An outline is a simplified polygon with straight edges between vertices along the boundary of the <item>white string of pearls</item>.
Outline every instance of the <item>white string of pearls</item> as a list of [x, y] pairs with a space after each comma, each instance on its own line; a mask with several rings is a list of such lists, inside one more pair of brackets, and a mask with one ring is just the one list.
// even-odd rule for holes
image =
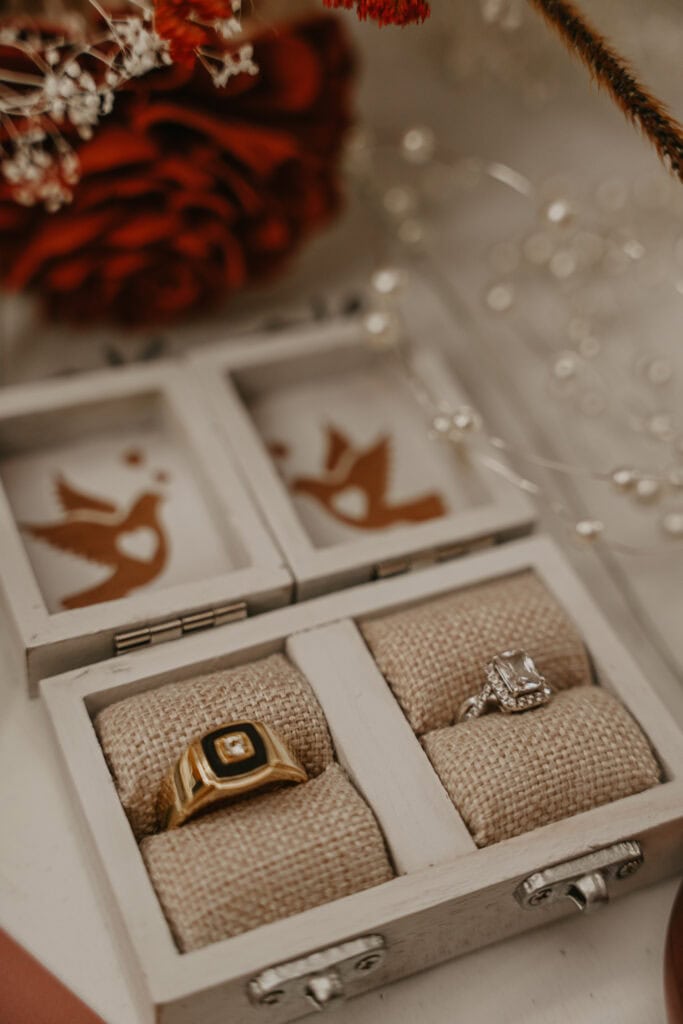
[[[491, 448], [501, 451], [515, 461], [526, 461], [539, 467], [572, 477], [583, 476], [610, 485], [615, 492], [646, 504], [655, 503], [666, 490], [676, 492], [683, 491], [683, 467], [674, 467], [666, 477], [658, 477], [631, 467], [621, 466], [605, 471], [595, 471], [519, 450], [502, 438], [487, 433], [481, 414], [470, 406], [450, 407], [434, 398], [414, 372], [407, 350], [413, 342], [407, 342], [394, 302], [406, 282], [406, 270], [381, 266], [371, 278], [372, 307], [365, 315], [363, 322], [368, 344], [374, 351], [394, 360], [408, 381], [415, 399], [425, 412], [428, 419], [427, 433], [430, 438], [460, 447], [476, 435], [483, 437]], [[635, 547], [605, 536], [608, 527], [601, 519], [588, 517], [576, 519], [567, 505], [548, 496], [539, 484], [488, 454], [472, 450], [470, 454], [486, 469], [503, 477], [513, 486], [545, 503], [579, 541], [591, 543], [601, 540], [622, 553], [651, 553], [653, 547]], [[665, 512], [661, 522], [662, 531], [668, 539], [683, 539], [683, 509]]]
[[[383, 218], [387, 251], [402, 264], [421, 253], [443, 205], [489, 181], [497, 182], [528, 204], [539, 220], [522, 239], [505, 239], [492, 245], [489, 254], [491, 269], [499, 275], [482, 297], [490, 316], [511, 315], [516, 306], [534, 306], [521, 297], [527, 275], [530, 287], [541, 288], [566, 307], [566, 341], [549, 357], [548, 384], [553, 399], [571, 403], [570, 410], [590, 420], [607, 415], [607, 404], [621, 434], [659, 446], [654, 458], [640, 457], [640, 466], [623, 465], [598, 471], [516, 450], [503, 439], [492, 437], [489, 442], [512, 457], [547, 470], [606, 483], [631, 503], [656, 510], [659, 530], [667, 540], [683, 538], [683, 424], [677, 424], [673, 395], [676, 373], [672, 360], [661, 352], [639, 350], [634, 357], [631, 378], [616, 382], [606, 361], [611, 341], [600, 309], [591, 304], [595, 287], [604, 281], [613, 291], [612, 304], [617, 307], [632, 292], [638, 297], [670, 267], [661, 240], [663, 225], [672, 230], [680, 223], [680, 240], [674, 244], [673, 285], [683, 296], [683, 192], [663, 175], [628, 183], [613, 178], [599, 182], [592, 202], [578, 204], [570, 190], [553, 183], [535, 184], [506, 164], [444, 153], [430, 127], [412, 126], [405, 131], [398, 146], [379, 145], [365, 131], [358, 132], [350, 148], [349, 169]], [[400, 286], [401, 273], [386, 267], [374, 274], [373, 292], [380, 306], [368, 314], [367, 331], [373, 346], [391, 350], [400, 336], [400, 328], [386, 301]], [[592, 518], [575, 530], [578, 537], [593, 541], [604, 534], [604, 523]], [[432, 433], [452, 430], [445, 422], [450, 411], [436, 410]], [[638, 222], [637, 212], [646, 225], [638, 230], [620, 227], [621, 220]], [[532, 482], [520, 477], [517, 485], [543, 499]], [[623, 352], [623, 339], [617, 338], [611, 349]]]

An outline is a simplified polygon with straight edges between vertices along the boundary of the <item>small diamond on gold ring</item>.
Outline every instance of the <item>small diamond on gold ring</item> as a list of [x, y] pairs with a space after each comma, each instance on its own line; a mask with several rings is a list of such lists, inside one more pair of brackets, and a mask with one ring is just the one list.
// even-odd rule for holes
[[496, 709], [504, 713], [517, 713], [534, 709], [548, 703], [553, 693], [552, 689], [537, 669], [532, 657], [525, 650], [517, 649], [496, 654], [486, 665], [486, 681], [479, 692], [467, 698], [459, 708], [458, 721], [464, 721], [484, 715], [489, 711]]

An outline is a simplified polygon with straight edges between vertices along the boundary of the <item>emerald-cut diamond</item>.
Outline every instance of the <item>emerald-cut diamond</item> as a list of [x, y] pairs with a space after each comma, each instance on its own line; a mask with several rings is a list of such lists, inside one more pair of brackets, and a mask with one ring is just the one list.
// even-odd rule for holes
[[481, 716], [494, 709], [507, 713], [523, 712], [546, 704], [554, 693], [543, 676], [538, 671], [532, 658], [523, 650], [516, 649], [503, 652], [494, 656], [486, 665], [486, 681], [479, 692], [467, 697], [460, 707], [457, 721], [464, 721]]
[[486, 667], [487, 678], [501, 710], [513, 712], [526, 710], [546, 703], [552, 694], [552, 690], [547, 684], [545, 679], [538, 671], [533, 660], [525, 650], [509, 650], [493, 657]]

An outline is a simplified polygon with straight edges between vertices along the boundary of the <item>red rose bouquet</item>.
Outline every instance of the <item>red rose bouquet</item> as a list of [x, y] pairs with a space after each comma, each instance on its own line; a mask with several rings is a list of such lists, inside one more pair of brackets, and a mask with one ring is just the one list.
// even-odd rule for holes
[[[38, 204], [26, 206], [16, 202], [9, 183], [0, 183], [0, 282], [8, 289], [35, 291], [49, 315], [78, 323], [107, 319], [135, 325], [169, 322], [220, 301], [234, 291], [274, 273], [312, 232], [330, 220], [339, 205], [338, 156], [349, 120], [352, 60], [344, 32], [331, 15], [315, 15], [249, 36], [258, 73], [235, 74], [219, 89], [202, 59], [189, 59], [180, 18], [176, 24], [182, 60], [133, 80], [118, 90], [113, 108], [90, 137], [69, 139], [80, 166], [72, 201], [51, 214]], [[191, 45], [198, 45], [193, 24]], [[213, 33], [212, 47], [221, 45]]]
[[[214, 302], [277, 269], [309, 233], [332, 216], [338, 204], [337, 160], [349, 113], [350, 55], [339, 25], [323, 14], [291, 21], [291, 0], [286, 5], [288, 19], [273, 29], [243, 35], [239, 0], [111, 0], [107, 10], [91, 0], [85, 6], [99, 11], [99, 23], [88, 25], [82, 45], [53, 26], [0, 23], [0, 285], [37, 292], [50, 315], [79, 322], [107, 318], [134, 324], [164, 322]], [[588, 66], [629, 117], [650, 138], [666, 163], [683, 179], [683, 130], [570, 0], [529, 0]], [[410, 25], [430, 16], [429, 0], [321, 0], [328, 7], [355, 9], [361, 19], [372, 18], [383, 25]], [[254, 14], [262, 17], [267, 0], [254, 3]]]

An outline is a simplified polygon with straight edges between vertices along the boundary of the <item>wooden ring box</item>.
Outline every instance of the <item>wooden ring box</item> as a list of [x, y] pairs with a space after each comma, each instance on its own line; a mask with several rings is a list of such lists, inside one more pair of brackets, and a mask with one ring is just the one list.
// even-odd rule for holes
[[[4, 596], [14, 624], [16, 652], [31, 680], [43, 677], [40, 689], [92, 846], [113, 922], [120, 930], [145, 1019], [172, 1024], [292, 1020], [312, 1010], [310, 986], [327, 971], [336, 972], [348, 996], [387, 983], [433, 964], [572, 912], [570, 900], [556, 900], [530, 910], [514, 895], [541, 873], [574, 864], [581, 875], [587, 858], [602, 856], [612, 895], [654, 882], [678, 870], [683, 850], [683, 736], [557, 547], [546, 538], [514, 539], [532, 526], [533, 510], [519, 493], [474, 465], [454, 465], [452, 452], [438, 453], [433, 467], [462, 481], [470, 500], [437, 518], [374, 530], [371, 536], [322, 532], [319, 517], [302, 515], [276, 467], [264, 404], [280, 387], [297, 389], [322, 375], [336, 383], [366, 376], [381, 395], [382, 357], [369, 353], [358, 322], [303, 329], [210, 350], [182, 368], [159, 365], [10, 390], [0, 396], [0, 451], [10, 459], [44, 445], [47, 430], [58, 443], [146, 418], [152, 393], [155, 419], [181, 441], [213, 521], [244, 554], [232, 571], [69, 611], [48, 612], [7, 495], [0, 498]], [[186, 954], [177, 952], [92, 726], [99, 709], [143, 690], [275, 653], [284, 652], [305, 674], [326, 715], [338, 758], [378, 819], [398, 876], [388, 883]], [[536, 572], [580, 630], [596, 667], [597, 680], [624, 704], [644, 731], [662, 767], [663, 781], [658, 787], [478, 850], [361, 638], [355, 621], [529, 568]], [[440, 354], [428, 347], [418, 353], [414, 369], [436, 398], [458, 405], [467, 401]], [[388, 407], [364, 394], [360, 407], [350, 402], [347, 429], [357, 426], [359, 446], [378, 434], [371, 413], [399, 416], [408, 396]], [[449, 324], [424, 297], [412, 307], [410, 331], [442, 344]], [[636, 873], [610, 869], [610, 850], [636, 842], [643, 860]], [[236, 605], [248, 616], [224, 626], [211, 610]], [[330, 415], [343, 388], [330, 389], [319, 418]], [[428, 443], [425, 422], [409, 414], [420, 443]], [[310, 458], [325, 458], [321, 441]]]
[[[532, 537], [398, 578], [362, 585], [151, 650], [135, 653], [44, 681], [42, 691], [61, 752], [94, 847], [112, 915], [125, 933], [129, 961], [140, 984], [149, 1019], [171, 1024], [195, 1020], [250, 1022], [291, 1020], [311, 1011], [303, 984], [276, 1004], [254, 1002], [252, 994], [265, 971], [319, 953], [343, 957], [348, 942], [381, 938], [385, 957], [376, 971], [355, 974], [345, 983], [348, 996], [381, 985], [456, 955], [576, 911], [568, 900], [530, 909], [521, 907], [513, 895], [523, 883], [550, 866], [577, 862], [595, 851], [636, 840], [645, 859], [638, 873], [610, 884], [613, 895], [652, 883], [679, 870], [683, 838], [683, 746], [681, 734], [593, 601], [551, 540]], [[103, 706], [148, 688], [263, 657], [282, 650], [306, 676], [324, 710], [339, 760], [375, 814], [386, 840], [398, 876], [388, 883], [184, 955], [177, 951], [110, 776], [91, 721]], [[536, 571], [582, 632], [595, 663], [598, 680], [624, 704], [645, 732], [662, 766], [664, 781], [655, 788], [478, 850], [361, 639], [356, 620], [489, 579], [528, 569]]]

